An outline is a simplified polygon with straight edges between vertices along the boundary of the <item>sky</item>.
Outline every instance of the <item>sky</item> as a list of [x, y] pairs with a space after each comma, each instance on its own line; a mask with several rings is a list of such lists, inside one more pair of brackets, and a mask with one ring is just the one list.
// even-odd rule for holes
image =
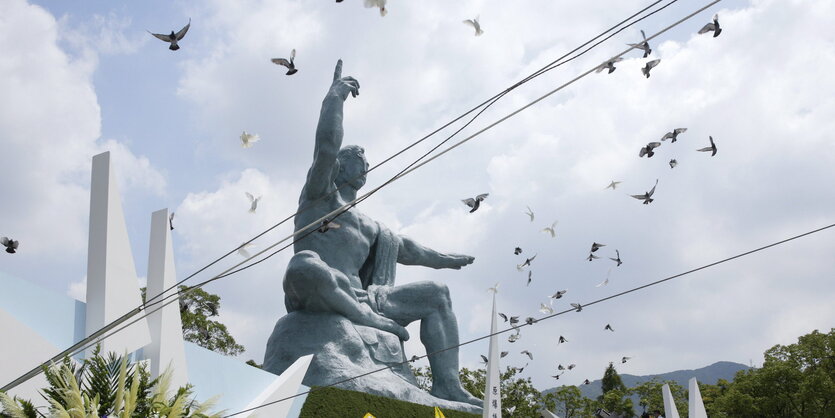
[[[84, 297], [91, 156], [111, 150], [139, 278], [146, 277], [150, 212], [166, 207], [176, 212], [173, 236], [178, 277], [183, 278], [294, 212], [311, 157], [318, 112], [337, 59], [344, 59], [344, 73], [360, 80], [360, 95], [345, 102], [345, 143], [362, 145], [372, 166], [650, 3], [646, 0], [594, 2], [389, 1], [386, 17], [354, 0], [342, 2], [261, 1], [147, 2], [1, 0], [0, 15], [0, 154], [6, 175], [0, 178], [0, 234], [20, 240], [19, 254], [0, 256], [1, 271], [77, 298]], [[592, 301], [833, 223], [835, 168], [835, 75], [835, 4], [827, 0], [723, 0], [651, 42], [652, 56], [630, 51], [614, 73], [590, 74], [375, 194], [357, 208], [396, 231], [439, 251], [473, 255], [475, 263], [459, 271], [399, 266], [397, 283], [432, 280], [448, 284], [462, 341], [484, 336], [490, 329], [490, 287], [499, 282], [498, 310], [511, 315], [540, 316], [538, 308], [555, 290], [569, 290], [554, 308]], [[610, 361], [633, 357], [617, 371], [638, 375], [697, 368], [719, 361], [762, 364], [764, 350], [815, 330], [832, 329], [835, 316], [835, 229], [826, 231], [524, 328], [519, 342], [501, 344], [510, 354], [501, 365], [532, 365], [523, 372], [540, 389], [598, 379]], [[247, 350], [238, 358], [261, 360], [275, 321], [285, 313], [281, 283], [290, 252], [285, 251], [256, 266], [205, 287], [222, 298], [220, 320]], [[583, 56], [520, 87], [485, 112], [460, 134], [467, 136], [625, 50], [626, 44], [658, 31], [707, 3], [683, 0], [606, 41]], [[367, 189], [378, 186], [444, 138], [437, 135], [369, 174]], [[678, 126], [689, 129], [674, 143], [665, 142], [651, 159], [637, 157], [640, 148]], [[147, 33], [177, 31], [191, 19], [191, 28], [176, 53]], [[460, 348], [461, 366], [473, 368], [488, 348], [486, 340]], [[269, 61], [294, 49], [299, 72], [291, 77]], [[292, 233], [288, 223], [256, 240], [257, 251]], [[718, 12], [723, 31], [718, 38], [695, 33]], [[235, 253], [194, 279], [203, 280], [243, 260]], [[417, 324], [412, 324], [406, 355], [424, 355]], [[659, 179], [653, 202], [647, 206], [627, 195], [645, 193]], [[515, 266], [534, 253], [531, 284]], [[475, 214], [460, 199], [490, 193]], [[238, 137], [243, 129], [263, 139], [244, 150]], [[477, 37], [461, 20], [478, 16], [485, 34]], [[648, 59], [662, 59], [647, 79], [638, 71]], [[598, 260], [586, 261], [591, 242], [605, 243]], [[559, 364], [578, 364], [557, 382], [551, 377]], [[695, 150], [709, 145], [711, 135], [719, 148], [716, 157]], [[263, 197], [252, 215], [245, 191]], [[558, 220], [555, 239], [540, 230]], [[618, 249], [624, 265], [608, 260]], [[604, 189], [612, 180], [623, 181], [616, 190]], [[536, 213], [532, 222], [524, 212], [528, 206]], [[518, 353], [531, 350], [533, 362]]]

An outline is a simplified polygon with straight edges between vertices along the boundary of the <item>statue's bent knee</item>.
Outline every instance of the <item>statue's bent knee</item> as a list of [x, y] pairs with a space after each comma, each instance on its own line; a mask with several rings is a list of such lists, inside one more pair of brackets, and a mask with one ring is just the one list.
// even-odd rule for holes
[[317, 287], [310, 281], [315, 281], [317, 277], [323, 277], [316, 272], [322, 268], [321, 264], [322, 262], [319, 256], [315, 251], [304, 250], [297, 253], [290, 259], [285, 274], [283, 282], [283, 287], [285, 294], [285, 306], [288, 312], [304, 309], [304, 302], [308, 297], [308, 289]]

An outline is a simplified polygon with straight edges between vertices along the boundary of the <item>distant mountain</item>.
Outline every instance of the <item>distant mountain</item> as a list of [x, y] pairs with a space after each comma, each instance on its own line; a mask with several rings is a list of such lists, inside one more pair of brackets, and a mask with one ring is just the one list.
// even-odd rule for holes
[[[732, 381], [736, 373], [740, 370], [749, 369], [749, 366], [733, 362], [721, 361], [702, 368], [691, 370], [679, 370], [661, 374], [639, 376], [627, 374], [619, 374], [626, 388], [632, 387], [640, 383], [648, 381], [654, 378], [662, 382], [670, 380], [674, 381], [686, 389], [690, 378], [696, 377], [697, 381], [701, 383], [716, 384], [719, 379], [723, 379]], [[596, 380], [587, 385], [582, 385], [578, 386], [583, 396], [591, 399], [595, 399], [602, 394], [601, 384], [601, 380]], [[555, 392], [557, 387], [542, 391], [545, 393]], [[637, 401], [633, 399], [634, 404], [637, 405]]]

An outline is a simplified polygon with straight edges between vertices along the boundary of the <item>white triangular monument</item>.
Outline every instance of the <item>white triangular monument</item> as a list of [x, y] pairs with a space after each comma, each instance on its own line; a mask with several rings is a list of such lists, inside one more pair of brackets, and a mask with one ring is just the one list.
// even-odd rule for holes
[[498, 339], [496, 318], [497, 314], [496, 307], [496, 292], [495, 288], [491, 288], [493, 295], [491, 325], [491, 330], [486, 377], [486, 385], [484, 393], [483, 413], [482, 418], [501, 418], [501, 387], [499, 363], [500, 355], [500, 349]]
[[[87, 272], [86, 307], [86, 322], [85, 331], [88, 336], [141, 304], [140, 289], [128, 236], [116, 180], [112, 172], [110, 152], [104, 152], [93, 157], [91, 186]], [[136, 322], [102, 341], [102, 352], [131, 353], [150, 343], [150, 335], [147, 323], [144, 319]], [[138, 318], [144, 315], [144, 310], [134, 318]]]
[[[169, 212], [167, 208], [153, 212], [151, 222], [146, 301], [151, 304], [149, 308], [148, 325], [150, 329], [151, 343], [143, 349], [143, 356], [151, 361], [150, 370], [152, 379], [159, 377], [170, 364], [172, 371], [171, 387], [185, 386], [188, 382], [188, 373], [183, 339], [182, 324], [178, 300], [158, 309], [177, 295], [177, 289], [156, 297], [177, 283], [172, 243], [169, 225]], [[158, 306], [153, 304], [159, 302]]]
[[688, 418], [707, 418], [707, 416], [696, 378], [694, 377], [689, 380], [689, 399]]
[[679, 418], [678, 412], [676, 408], [675, 402], [668, 384], [663, 384], [662, 389], [663, 399], [665, 412], [664, 417], [667, 418]]

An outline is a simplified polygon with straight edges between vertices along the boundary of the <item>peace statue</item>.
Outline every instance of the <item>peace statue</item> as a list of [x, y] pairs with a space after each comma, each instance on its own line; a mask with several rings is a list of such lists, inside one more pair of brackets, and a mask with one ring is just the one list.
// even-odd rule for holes
[[[315, 137], [314, 156], [299, 201], [299, 212], [295, 219], [295, 229], [300, 232], [294, 246], [295, 254], [288, 263], [283, 282], [287, 315], [279, 319], [267, 345], [264, 368], [279, 374], [302, 355], [316, 354], [304, 381], [306, 385], [324, 386], [390, 365], [390, 370], [351, 380], [337, 386], [417, 402], [479, 413], [482, 402], [463, 389], [459, 379], [458, 328], [447, 285], [429, 281], [395, 285], [396, 263], [438, 268], [458, 269], [472, 263], [475, 258], [465, 255], [441, 253], [396, 233], [352, 207], [327, 224], [305, 227], [357, 198], [357, 191], [365, 184], [368, 166], [363, 147], [353, 145], [343, 146], [343, 106], [349, 94], [355, 97], [359, 94], [359, 82], [352, 77], [342, 77], [342, 61], [338, 60], [331, 85], [323, 101]], [[420, 319], [420, 340], [428, 354], [433, 378], [431, 396], [417, 388], [414, 376], [405, 364], [402, 342], [410, 338], [405, 326]]]

